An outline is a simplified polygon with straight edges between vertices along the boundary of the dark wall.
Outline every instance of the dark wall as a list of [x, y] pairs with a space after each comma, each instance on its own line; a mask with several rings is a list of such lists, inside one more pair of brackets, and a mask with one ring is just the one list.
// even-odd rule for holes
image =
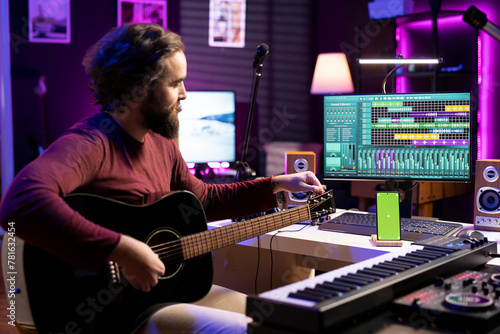
[[253, 75], [252, 60], [259, 44], [264, 43], [268, 44], [270, 50], [264, 62], [258, 91], [256, 112], [247, 156], [250, 164], [257, 171], [258, 175], [263, 175], [265, 168], [264, 144], [275, 141], [321, 141], [320, 137], [314, 135], [320, 131], [322, 125], [312, 112], [309, 93], [313, 66], [311, 62], [313, 55], [311, 36], [313, 32], [311, 21], [313, 12], [309, 0], [279, 1], [253, 0], [247, 2], [246, 15], [246, 39], [244, 48], [208, 48], [208, 23], [209, 1], [181, 1], [179, 5], [179, 31], [185, 40], [188, 65], [188, 76], [185, 87], [189, 90], [219, 89], [236, 91], [238, 104], [237, 125], [237, 135], [240, 140], [237, 152], [237, 158], [241, 157], [243, 139], [245, 135]]
[[[304, 0], [247, 0], [246, 43], [244, 48], [212, 48], [208, 46], [208, 1], [190, 0], [168, 0], [168, 27], [182, 35], [186, 44], [186, 54], [188, 61], [188, 75], [186, 86], [188, 90], [235, 90], [237, 94], [238, 149], [236, 157], [240, 157], [242, 141], [245, 133], [253, 75], [251, 63], [257, 47], [261, 42], [270, 45], [270, 52], [264, 63], [249, 153], [250, 164], [263, 176], [265, 163], [263, 145], [272, 141], [323, 142], [322, 108], [322, 97], [309, 95], [309, 90], [317, 53], [345, 51], [349, 57], [352, 75], [355, 82], [357, 70], [355, 62], [356, 40], [360, 34], [358, 25], [369, 20], [367, 6], [368, 0], [339, 1], [323, 0], [312, 1]], [[16, 172], [32, 159], [28, 138], [32, 135], [40, 144], [44, 141], [41, 125], [40, 100], [34, 93], [40, 74], [47, 77], [48, 93], [46, 97], [51, 141], [75, 122], [98, 111], [93, 105], [81, 61], [86, 49], [116, 24], [116, 0], [111, 0], [71, 1], [72, 44], [39, 44], [27, 43], [27, 1], [10, 1], [12, 42], [12, 68]], [[497, 0], [477, 0], [476, 6], [486, 9], [492, 22], [499, 22], [500, 9]], [[440, 8], [446, 10], [466, 10], [473, 2], [468, 0], [443, 0]], [[488, 137], [490, 142], [499, 142], [500, 132], [494, 130], [500, 124], [498, 116], [489, 123]], [[429, 11], [431, 0], [416, 0], [415, 12]], [[491, 63], [491, 71], [495, 76], [494, 82], [500, 83], [499, 64]], [[500, 158], [500, 146], [496, 144], [496, 150], [487, 158]], [[493, 97], [497, 96], [498, 85], [487, 88]], [[281, 122], [279, 128], [269, 126], [277, 120]], [[379, 48], [388, 48], [386, 40]], [[373, 39], [366, 42], [370, 45], [377, 42]], [[493, 45], [498, 48], [500, 42]]]
[[[11, 33], [16, 37], [17, 45], [13, 45], [11, 51], [13, 108], [14, 138], [15, 166], [17, 171], [29, 162], [32, 157], [31, 148], [27, 141], [31, 135], [37, 143], [43, 144], [45, 140], [42, 125], [43, 120], [40, 99], [35, 93], [39, 78], [43, 74], [47, 79], [46, 107], [50, 130], [49, 141], [53, 140], [59, 136], [64, 130], [77, 121], [98, 111], [97, 107], [92, 104], [84, 69], [81, 64], [84, 53], [92, 44], [116, 23], [116, 1], [71, 1], [71, 21], [72, 35], [70, 44], [50, 44], [28, 43], [27, 34], [28, 1], [10, 1], [10, 25]], [[98, 10], [94, 7], [99, 6]]]
[[[249, 163], [261, 176], [264, 172], [265, 162], [263, 148], [265, 143], [273, 141], [321, 141], [321, 126], [311, 109], [309, 90], [314, 62], [311, 36], [313, 32], [311, 3], [307, 0], [279, 1], [253, 0], [247, 2], [246, 39], [245, 48], [212, 48], [208, 46], [208, 24], [209, 2], [190, 0], [168, 0], [168, 28], [182, 35], [186, 45], [186, 54], [188, 61], [188, 75], [185, 86], [189, 90], [235, 90], [237, 95], [237, 136], [242, 142], [245, 133], [253, 75], [252, 60], [260, 43], [268, 43], [270, 51], [264, 63], [256, 107], [257, 114], [254, 121], [248, 156]], [[40, 75], [46, 76], [48, 90], [46, 102], [50, 131], [50, 140], [54, 140], [66, 129], [78, 120], [98, 112], [98, 108], [93, 106], [81, 60], [86, 50], [117, 23], [117, 0], [71, 1], [71, 44], [39, 44], [27, 42], [27, 24], [28, 8], [27, 1], [10, 1], [11, 32], [17, 36], [16, 46], [12, 50], [12, 71], [15, 149], [15, 167], [17, 172], [32, 159], [31, 148], [27, 140], [32, 136], [39, 144], [45, 141], [42, 125], [40, 98], [34, 94]], [[237, 158], [241, 157], [241, 144], [238, 144]], [[273, 127], [269, 124], [280, 124]]]

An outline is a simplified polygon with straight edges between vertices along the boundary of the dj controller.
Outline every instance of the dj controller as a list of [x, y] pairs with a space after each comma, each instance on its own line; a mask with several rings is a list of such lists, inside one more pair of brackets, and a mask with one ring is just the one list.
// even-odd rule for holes
[[404, 319], [410, 325], [416, 325], [428, 323], [433, 327], [458, 329], [465, 332], [476, 333], [484, 333], [500, 326], [500, 272], [487, 272], [485, 268], [481, 271], [468, 270], [447, 278], [439, 277], [434, 277], [434, 283], [394, 300], [393, 305], [393, 312]]

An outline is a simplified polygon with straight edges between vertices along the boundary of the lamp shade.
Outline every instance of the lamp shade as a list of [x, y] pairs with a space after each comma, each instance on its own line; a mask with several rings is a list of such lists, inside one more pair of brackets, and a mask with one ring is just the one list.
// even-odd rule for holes
[[354, 92], [354, 89], [349, 67], [345, 53], [320, 53], [318, 56], [313, 77], [310, 93], [313, 94], [322, 94], [326, 95], [329, 94], [350, 93]]

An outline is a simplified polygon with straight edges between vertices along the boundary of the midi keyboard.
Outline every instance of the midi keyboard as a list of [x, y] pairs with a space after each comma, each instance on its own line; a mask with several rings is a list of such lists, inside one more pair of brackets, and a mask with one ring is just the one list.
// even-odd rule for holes
[[488, 242], [486, 238], [471, 244], [464, 239], [453, 237], [437, 237], [425, 240], [421, 243], [332, 271], [314, 277], [253, 296], [247, 296], [247, 315], [256, 320], [250, 326], [252, 333], [320, 333], [327, 332], [351, 322], [357, 316], [388, 304], [397, 298], [433, 282], [436, 276], [450, 276], [483, 265], [491, 259], [488, 254], [497, 252], [497, 243]]

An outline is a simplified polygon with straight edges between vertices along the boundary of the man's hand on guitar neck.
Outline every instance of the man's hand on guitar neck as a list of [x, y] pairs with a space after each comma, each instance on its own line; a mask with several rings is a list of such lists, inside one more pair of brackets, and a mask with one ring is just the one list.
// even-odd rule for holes
[[316, 195], [324, 194], [323, 193], [326, 186], [322, 185], [313, 172], [308, 171], [299, 173], [289, 174], [273, 176], [272, 180], [273, 188], [273, 192], [276, 193], [280, 191], [288, 191], [296, 193], [301, 192], [305, 193], [311, 191]]
[[134, 288], [139, 289], [145, 292], [149, 292], [151, 288], [157, 284], [160, 276], [164, 274], [165, 270], [164, 264], [148, 245], [127, 235], [122, 235], [120, 241], [112, 253], [108, 256], [107, 260], [116, 262], [120, 265], [123, 274], [127, 280]]

